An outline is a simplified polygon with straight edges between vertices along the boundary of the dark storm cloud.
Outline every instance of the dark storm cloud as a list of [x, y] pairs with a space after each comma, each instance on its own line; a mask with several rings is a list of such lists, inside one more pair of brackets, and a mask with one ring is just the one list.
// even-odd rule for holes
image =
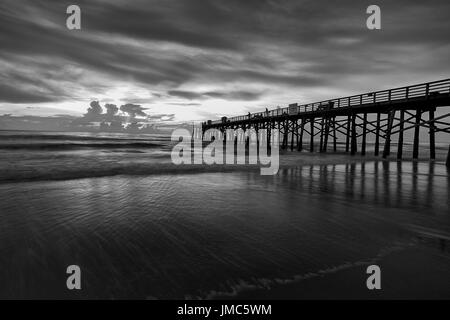
[[43, 93], [34, 92], [29, 92], [28, 90], [24, 90], [19, 87], [10, 85], [6, 83], [0, 83], [0, 102], [21, 103], [51, 102], [58, 100], [51, 95]]
[[259, 98], [262, 94], [258, 92], [242, 91], [233, 91], [225, 92], [215, 91], [211, 91], [209, 92], [205, 92], [203, 95], [208, 97], [229, 100], [243, 100], [241, 101], [255, 100]]
[[103, 108], [100, 106], [99, 101], [91, 101], [88, 108], [87, 108], [86, 112], [83, 116], [83, 117], [78, 119], [77, 121], [81, 123], [86, 123], [102, 121], [104, 119]]
[[159, 40], [199, 47], [226, 49], [234, 46], [234, 42], [219, 35], [200, 29], [208, 24], [227, 23], [228, 14], [216, 6], [213, 1], [172, 1], [163, 0], [159, 1], [136, 1], [132, 4], [124, 1], [121, 5], [102, 3], [89, 4], [90, 9], [86, 16], [87, 22], [85, 27], [97, 30], [110, 32], [137, 39], [148, 40]]
[[183, 98], [191, 100], [195, 99], [199, 99], [203, 98], [203, 94], [195, 92], [190, 91], [178, 90], [171, 90], [167, 92], [170, 96], [171, 96]]
[[[432, 2], [379, 0], [377, 4], [382, 8], [382, 31], [368, 31], [365, 26], [365, 10], [371, 2], [343, 0], [338, 2], [322, 1], [220, 0], [88, 1], [76, 1], [82, 12], [82, 31], [68, 31], [65, 26], [67, 2], [61, 1], [21, 0], [0, 3], [0, 39], [2, 48], [0, 62], [7, 62], [9, 71], [2, 76], [0, 89], [1, 101], [13, 103], [63, 101], [81, 97], [70, 90], [70, 83], [75, 83], [87, 90], [105, 90], [117, 80], [141, 86], [162, 86], [169, 95], [187, 100], [217, 98], [228, 100], [259, 100], [262, 94], [244, 90], [231, 90], [200, 92], [182, 90], [184, 84], [211, 84], [221, 88], [238, 87], [251, 83], [298, 91], [333, 86], [344, 90], [347, 78], [372, 75], [375, 88], [381, 77], [389, 77], [393, 74], [402, 75], [420, 74], [427, 78], [448, 72], [449, 21], [450, 1], [438, 0]], [[57, 73], [69, 64], [103, 77], [95, 83], [81, 81], [77, 72], [71, 69]], [[22, 73], [22, 61], [25, 57], [29, 63], [26, 68], [34, 72]], [[54, 63], [51, 68], [39, 62], [46, 59]], [[61, 89], [50, 82], [61, 82]], [[427, 57], [416, 63], [417, 57]]]
[[135, 118], [136, 116], [145, 117], [148, 115], [143, 111], [147, 109], [148, 108], [144, 108], [139, 105], [129, 103], [121, 106], [120, 107], [120, 111], [127, 113], [131, 118]]
[[108, 117], [114, 117], [117, 113], [119, 110], [119, 108], [114, 104], [105, 104], [106, 113]]
[[103, 110], [98, 101], [92, 101], [91, 103], [90, 101], [90, 106], [87, 110], [87, 114], [94, 115], [102, 114]]
[[[4, 102], [21, 103], [44, 102], [55, 102], [64, 100], [70, 98], [71, 94], [60, 82], [56, 83], [52, 80], [60, 76], [58, 71], [52, 70], [53, 65], [39, 60], [34, 57], [27, 57], [10, 55], [3, 51], [0, 54], [0, 101]], [[78, 80], [76, 77], [74, 80]]]
[[259, 98], [262, 94], [258, 92], [242, 91], [230, 91], [228, 92], [212, 91], [200, 93], [191, 91], [177, 90], [171, 90], [167, 92], [170, 96], [183, 98], [185, 99], [192, 100], [199, 99], [216, 98], [228, 100], [243, 100], [241, 101], [250, 100], [255, 100]]

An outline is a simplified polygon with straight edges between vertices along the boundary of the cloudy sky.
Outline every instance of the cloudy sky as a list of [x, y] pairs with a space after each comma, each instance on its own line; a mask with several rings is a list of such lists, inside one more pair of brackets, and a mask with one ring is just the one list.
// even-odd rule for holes
[[[304, 103], [356, 93], [446, 78], [450, 75], [449, 51], [450, 47], [450, 0], [416, 1], [407, 0], [385, 1], [314, 1], [218, 0], [168, 0], [142, 1], [120, 0], [59, 1], [19, 0], [0, 2], [0, 114], [40, 116], [85, 114], [91, 100], [99, 100], [101, 104], [137, 104], [161, 120], [165, 115], [173, 121], [193, 121], [262, 110], [294, 102]], [[371, 4], [380, 5], [382, 14], [382, 29], [373, 31], [366, 29], [366, 7]], [[67, 30], [66, 25], [66, 7], [74, 3], [81, 7], [81, 30]]]

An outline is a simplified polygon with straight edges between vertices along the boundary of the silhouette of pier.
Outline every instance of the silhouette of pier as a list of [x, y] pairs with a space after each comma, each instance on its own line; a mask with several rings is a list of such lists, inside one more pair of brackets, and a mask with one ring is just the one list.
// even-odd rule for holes
[[[337, 151], [337, 145], [340, 138], [345, 145], [345, 151], [353, 155], [359, 151], [361, 155], [366, 155], [367, 141], [369, 134], [374, 140], [374, 154], [387, 158], [391, 153], [391, 142], [394, 134], [397, 138], [397, 158], [402, 160], [404, 145], [404, 132], [412, 129], [413, 137], [413, 147], [412, 158], [418, 160], [420, 144], [420, 128], [428, 130], [429, 157], [432, 161], [436, 156], [435, 134], [439, 132], [450, 133], [450, 123], [446, 121], [450, 114], [445, 112], [435, 117], [436, 109], [450, 106], [450, 79], [436, 81], [379, 91], [369, 92], [356, 95], [300, 105], [296, 103], [291, 104], [287, 107], [255, 113], [228, 118], [224, 117], [215, 121], [209, 120], [202, 124], [202, 138], [208, 129], [216, 129], [224, 140], [231, 138], [237, 140], [239, 136], [229, 137], [226, 133], [227, 129], [237, 130], [241, 129], [244, 133], [250, 129], [255, 130], [258, 144], [261, 138], [266, 139], [269, 149], [271, 141], [271, 132], [276, 129], [279, 135], [281, 148], [302, 151], [306, 140], [310, 152], [318, 151], [322, 152]], [[264, 128], [265, 137], [261, 137], [259, 133]], [[446, 165], [450, 165], [450, 149]], [[246, 136], [246, 143], [250, 136]]]

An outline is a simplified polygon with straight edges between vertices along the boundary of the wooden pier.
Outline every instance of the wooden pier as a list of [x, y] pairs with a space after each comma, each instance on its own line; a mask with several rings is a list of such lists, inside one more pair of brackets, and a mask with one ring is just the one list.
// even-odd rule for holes
[[[212, 121], [202, 122], [202, 138], [207, 129], [215, 129], [227, 140], [226, 129], [236, 130], [241, 129], [244, 133], [250, 129], [254, 129], [259, 140], [259, 130], [265, 129], [267, 142], [270, 148], [272, 130], [279, 131], [280, 148], [301, 151], [305, 148], [305, 141], [309, 141], [309, 151], [327, 152], [331, 151], [336, 152], [338, 143], [345, 144], [345, 151], [353, 155], [359, 153], [363, 156], [367, 154], [367, 142], [370, 137], [374, 143], [374, 155], [386, 158], [391, 155], [391, 143], [394, 135], [397, 139], [397, 158], [402, 160], [404, 145], [404, 132], [412, 129], [412, 141], [413, 145], [412, 158], [418, 160], [420, 144], [420, 128], [427, 130], [428, 136], [429, 158], [434, 161], [436, 154], [435, 134], [439, 132], [450, 133], [450, 123], [446, 121], [450, 115], [445, 108], [450, 106], [450, 79], [431, 82], [379, 91], [372, 92], [300, 105], [296, 103], [291, 104], [287, 107], [239, 116]], [[434, 116], [438, 108], [440, 115]], [[240, 137], [234, 136], [235, 141]]]

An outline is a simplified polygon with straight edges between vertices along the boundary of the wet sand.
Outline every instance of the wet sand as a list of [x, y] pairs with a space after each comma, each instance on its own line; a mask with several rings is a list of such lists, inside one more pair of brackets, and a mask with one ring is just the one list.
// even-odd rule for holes
[[[351, 263], [341, 266], [335, 270], [330, 269], [322, 274], [306, 275], [304, 279], [285, 284], [273, 284], [269, 287], [243, 291], [233, 296], [219, 295], [214, 298], [219, 299], [262, 299], [289, 300], [304, 299], [308, 300], [323, 299], [330, 300], [353, 299], [398, 299], [402, 300], [411, 299], [450, 299], [450, 284], [449, 271], [450, 257], [449, 252], [442, 252], [436, 247], [431, 251], [429, 245], [418, 242], [405, 248], [394, 250], [385, 255], [366, 262]], [[366, 272], [367, 268], [371, 263], [379, 266], [381, 270], [381, 290], [368, 290], [365, 282], [369, 276]]]

